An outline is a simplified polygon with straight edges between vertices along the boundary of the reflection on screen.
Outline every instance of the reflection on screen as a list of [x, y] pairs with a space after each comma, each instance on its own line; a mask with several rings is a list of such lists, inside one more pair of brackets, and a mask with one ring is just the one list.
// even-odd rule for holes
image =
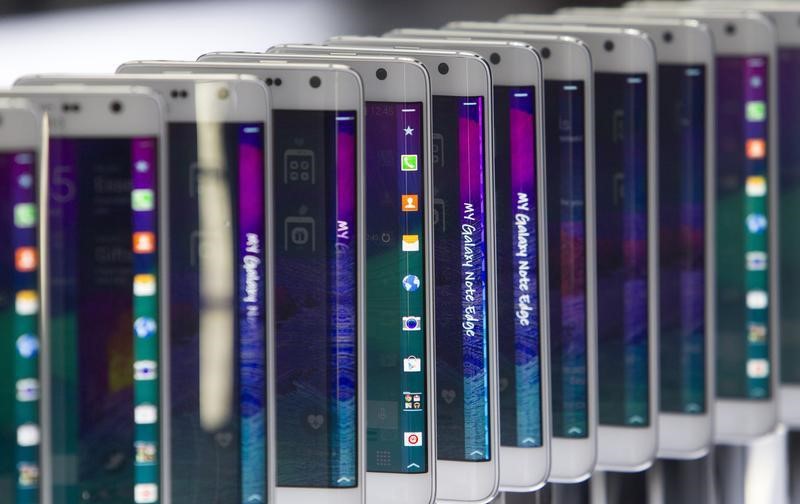
[[276, 131], [275, 150], [275, 212], [276, 274], [277, 458], [278, 486], [353, 487], [357, 485], [357, 387], [356, 152], [356, 112], [275, 110], [274, 117]]
[[498, 325], [500, 368], [501, 444], [505, 446], [524, 447], [542, 446], [540, 340], [538, 257], [539, 251], [537, 212], [536, 144], [535, 87], [494, 86], [495, 176], [497, 200], [496, 213], [498, 292]]
[[585, 204], [585, 136], [584, 81], [546, 80], [545, 85], [545, 125], [547, 180], [548, 250], [551, 369], [553, 435], [557, 437], [584, 438], [588, 436], [587, 331], [586, 213]]
[[601, 73], [596, 74], [595, 124], [596, 132], [597, 235], [599, 384], [599, 418], [601, 424], [636, 427], [649, 425], [648, 300], [647, 208], [648, 130], [647, 76], [642, 74]]
[[765, 399], [771, 397], [770, 382], [771, 364], [769, 354], [769, 308], [770, 298], [768, 254], [769, 235], [768, 222], [769, 209], [768, 198], [768, 60], [765, 56], [749, 57], [726, 56], [717, 58], [717, 123], [718, 127], [717, 158], [717, 336], [717, 395], [723, 398], [746, 399]]
[[429, 279], [425, 272], [424, 181], [427, 160], [423, 159], [422, 103], [368, 102], [366, 108], [366, 191], [367, 265], [367, 399], [368, 403], [367, 450], [367, 469], [374, 472], [417, 473], [427, 472], [427, 410], [426, 341], [430, 336], [424, 328], [427, 314], [425, 302]]
[[660, 333], [661, 411], [680, 413], [702, 413], [706, 411], [705, 378], [705, 247], [706, 243], [705, 226], [705, 106], [705, 68], [701, 66], [671, 65], [660, 65], [658, 70], [659, 84], [659, 165]]
[[170, 356], [172, 487], [172, 501], [181, 504], [212, 502], [238, 504], [247, 498], [260, 503], [266, 499], [265, 462], [265, 316], [264, 123], [171, 123], [170, 128], [170, 282]]
[[[135, 308], [143, 312], [158, 302], [148, 298], [157, 296], [155, 269], [140, 274], [151, 260], [155, 241], [136, 241], [133, 227], [142, 228], [155, 203], [154, 193], [132, 192], [132, 178], [152, 180], [146, 172], [157, 172], [155, 138], [58, 138], [50, 141], [50, 258], [51, 375], [53, 423], [54, 502], [134, 502], [135, 435], [145, 433], [157, 420], [157, 410], [151, 407], [135, 410], [133, 401], [142, 399], [144, 391], [155, 390], [151, 398], [157, 404], [157, 384], [143, 384], [134, 391], [134, 382], [156, 381], [158, 377], [156, 362], [148, 359], [135, 362], [133, 313]], [[158, 489], [156, 480], [136, 489], [137, 498], [147, 496], [157, 503]], [[17, 302], [18, 309], [34, 309], [34, 298]], [[149, 252], [139, 248], [134, 255], [135, 243], [152, 248]]]
[[796, 217], [800, 211], [800, 143], [796, 140], [794, 132], [797, 120], [800, 115], [800, 88], [796, 85], [800, 80], [800, 48], [779, 48], [778, 90], [780, 107], [778, 111], [780, 142], [779, 162], [780, 178], [779, 218], [780, 234], [780, 276], [781, 323], [780, 332], [781, 378], [782, 382], [794, 385], [800, 384], [800, 368], [797, 364], [800, 360], [800, 263], [797, 259], [800, 255], [800, 234], [795, 231]]
[[486, 221], [484, 197], [484, 108], [483, 97], [434, 96], [433, 100], [434, 174], [434, 204], [437, 214], [435, 226], [436, 327], [437, 411], [438, 458], [443, 460], [474, 461], [490, 460], [489, 439], [489, 402], [487, 348], [488, 340], [486, 304]]
[[35, 180], [35, 152], [23, 151], [19, 152], [0, 152], [0, 502], [12, 504], [37, 504], [39, 500], [39, 399], [40, 393], [39, 378], [38, 295], [38, 215]]

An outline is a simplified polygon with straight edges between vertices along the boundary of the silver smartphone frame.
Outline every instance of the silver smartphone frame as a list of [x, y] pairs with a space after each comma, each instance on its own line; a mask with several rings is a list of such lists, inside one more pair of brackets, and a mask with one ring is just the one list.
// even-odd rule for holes
[[[77, 85], [71, 86], [65, 85], [50, 87], [19, 87], [0, 93], [1, 97], [26, 99], [42, 110], [47, 120], [48, 137], [103, 138], [150, 136], [156, 138], [159, 146], [158, 160], [162, 167], [166, 161], [165, 136], [162, 119], [163, 103], [159, 97], [146, 88], [137, 86], [106, 86], [94, 88]], [[49, 165], [42, 165], [39, 186], [40, 219], [39, 223], [40, 255], [41, 321], [40, 369], [45, 371], [41, 377], [42, 425], [40, 478], [40, 503], [52, 504], [56, 473], [65, 473], [64, 467], [58, 472], [55, 468], [56, 461], [52, 451], [52, 436], [53, 414], [50, 402], [52, 393], [50, 375], [51, 337], [49, 323], [49, 304], [50, 266], [49, 247], [50, 225], [47, 216], [49, 212]], [[109, 112], [109, 104], [114, 101], [120, 102], [126, 115], [122, 121], [120, 115]], [[79, 111], [64, 111], [61, 106], [66, 103], [79, 105]], [[163, 490], [159, 481], [159, 494]], [[112, 118], [116, 121], [103, 121]]]
[[[50, 486], [44, 470], [49, 467], [49, 451], [44, 448], [49, 445], [51, 431], [49, 411], [50, 407], [49, 367], [49, 339], [47, 309], [47, 299], [44, 288], [45, 279], [49, 277], [45, 268], [46, 264], [47, 236], [44, 231], [43, 224], [49, 214], [46, 197], [43, 192], [48, 182], [48, 133], [47, 116], [32, 102], [23, 98], [5, 97], [0, 99], [0, 151], [31, 151], [36, 155], [34, 164], [36, 203], [38, 210], [37, 231], [37, 250], [38, 254], [37, 281], [39, 308], [37, 316], [39, 347], [38, 355], [39, 407], [39, 422], [40, 438], [38, 466], [40, 473], [38, 485], [39, 503], [45, 503], [45, 489]], [[17, 468], [15, 475], [20, 474]]]
[[[648, 169], [647, 173], [648, 195], [648, 385], [649, 392], [648, 403], [649, 424], [645, 427], [608, 426], [598, 422], [598, 469], [625, 472], [641, 471], [649, 467], [656, 457], [657, 445], [659, 390], [658, 384], [659, 374], [658, 350], [659, 332], [658, 236], [657, 147], [657, 122], [655, 113], [648, 113]], [[592, 27], [577, 25], [560, 25], [464, 22], [455, 22], [447, 25], [446, 29], [554, 34], [565, 35], [578, 38], [588, 45], [591, 52], [595, 72], [644, 73], [648, 76], [647, 91], [649, 112], [656, 110], [656, 76], [655, 49], [649, 37], [640, 31], [631, 29]], [[607, 41], [626, 53], [628, 57], [619, 57], [620, 51], [613, 52], [604, 47]]]
[[[779, 110], [777, 91], [777, 38], [773, 27], [766, 17], [752, 10], [715, 9], [671, 4], [666, 8], [648, 5], [629, 6], [625, 8], [652, 17], [681, 17], [697, 19], [707, 25], [714, 37], [717, 56], [735, 56], [766, 55], [769, 61], [769, 87], [768, 94], [771, 110]], [[770, 285], [769, 324], [773, 335], [769, 350], [771, 363], [770, 384], [771, 392], [769, 400], [716, 398], [715, 439], [718, 443], [737, 444], [746, 444], [757, 438], [773, 432], [778, 424], [778, 416], [780, 361], [779, 349], [780, 345], [779, 304], [775, 300], [780, 289], [778, 242], [778, 232], [771, 231], [769, 241]], [[769, 112], [768, 129], [768, 185], [771, 196], [769, 203], [769, 220], [771, 229], [778, 229], [779, 184], [778, 177], [778, 127], [777, 114]], [[728, 25], [736, 27], [733, 33], [729, 33]]]
[[528, 15], [514, 15], [503, 18], [511, 22], [562, 22], [586, 24], [592, 26], [608, 26], [634, 28], [648, 34], [655, 45], [657, 64], [704, 65], [705, 69], [706, 108], [705, 183], [705, 247], [706, 263], [704, 275], [705, 281], [705, 389], [706, 405], [704, 414], [689, 414], [660, 411], [659, 416], [659, 443], [658, 456], [662, 458], [695, 459], [707, 454], [713, 443], [713, 400], [716, 388], [715, 352], [716, 292], [714, 287], [716, 279], [716, 242], [713, 238], [716, 203], [715, 165], [716, 141], [715, 101], [713, 90], [716, 82], [713, 39], [707, 27], [693, 19], [645, 18], [630, 12], [609, 9], [577, 8], [558, 12], [552, 16]]
[[[165, 129], [168, 133], [169, 124], [175, 122], [197, 122], [196, 113], [199, 108], [210, 112], [206, 114], [219, 114], [222, 122], [245, 122], [256, 121], [258, 93], [253, 87], [264, 87], [255, 77], [238, 75], [218, 75], [207, 77], [193, 75], [133, 74], [38, 74], [19, 78], [15, 85], [32, 86], [76, 85], [97, 86], [120, 85], [145, 86], [158, 94], [165, 103], [164, 115]], [[161, 295], [160, 331], [161, 341], [159, 368], [164, 376], [171, 376], [170, 354], [170, 292], [169, 275], [170, 267], [169, 171], [171, 167], [165, 164], [159, 172], [159, 267], [163, 278], [160, 283]], [[160, 459], [162, 502], [171, 502], [171, 443], [162, 440], [160, 450]], [[171, 440], [171, 392], [168, 380], [161, 380], [160, 431], [163, 440]], [[200, 98], [194, 89], [198, 86], [224, 88], [237, 100], [209, 100], [213, 93], [207, 92], [202, 94], [207, 103], [201, 108], [196, 100]], [[265, 287], [271, 290], [273, 263], [272, 247], [268, 246], [265, 250], [267, 277]], [[267, 390], [267, 418], [273, 417], [272, 391]], [[265, 155], [271, 155], [271, 141], [265, 136]], [[268, 236], [272, 236], [272, 219], [265, 219]], [[267, 426], [268, 446], [273, 442], [271, 426]], [[267, 303], [267, 320], [274, 320], [271, 311], [272, 305]], [[267, 195], [271, 192], [271, 174], [267, 174]], [[192, 99], [188, 100], [181, 95], [180, 91], [191, 91]], [[247, 96], [248, 104], [243, 106], [237, 99], [241, 96]], [[272, 325], [267, 324], [267, 341], [271, 340]], [[271, 372], [270, 360], [266, 359], [266, 372], [268, 376]], [[170, 146], [166, 145], [165, 155], [168, 160]], [[270, 125], [266, 123], [264, 132], [271, 130]], [[270, 497], [267, 491], [265, 498], [269, 503]], [[266, 460], [267, 468], [272, 463]], [[249, 101], [255, 101], [255, 107]], [[247, 118], [235, 117], [243, 115]]]
[[[363, 259], [364, 255], [363, 196], [363, 97], [361, 81], [358, 75], [346, 66], [338, 65], [277, 65], [257, 63], [225, 63], [140, 61], [124, 64], [119, 70], [126, 72], [163, 73], [221, 74], [232, 73], [249, 75], [261, 82], [278, 75], [287, 87], [272, 86], [268, 88], [271, 108], [259, 120], [269, 121], [270, 129], [274, 129], [271, 117], [274, 109], [326, 110], [331, 103], [345, 102], [341, 106], [355, 110], [357, 119], [357, 234], [358, 313], [363, 313], [364, 288]], [[358, 367], [358, 415], [359, 427], [357, 435], [358, 455], [357, 468], [358, 484], [351, 488], [340, 488], [282, 487], [277, 485], [276, 475], [276, 442], [270, 442], [266, 457], [271, 460], [268, 485], [269, 493], [275, 500], [303, 502], [303, 499], [324, 500], [333, 504], [349, 504], [363, 500], [364, 476], [364, 438], [360, 427], [364, 421], [364, 385], [363, 366]], [[355, 92], [351, 95], [340, 94], [340, 87], [322, 85], [318, 88], [323, 93], [314, 97], [285, 95], [308, 84], [310, 77], [318, 75], [342, 77], [352, 81], [350, 90]], [[357, 325], [358, 334], [357, 362], [363, 362], [364, 342], [364, 317], [359, 317]], [[274, 316], [269, 324], [273, 332], [268, 344], [271, 370], [275, 369]], [[274, 406], [275, 379], [269, 376], [272, 401]], [[271, 151], [266, 163], [267, 173], [271, 173], [273, 164]], [[268, 419], [268, 423], [272, 425], [272, 441], [277, 439], [275, 421]], [[269, 205], [274, 201], [272, 191], [268, 195], [268, 216], [273, 213]], [[274, 279], [269, 282], [269, 288], [274, 290]], [[269, 313], [274, 315], [274, 307], [270, 306]], [[273, 131], [269, 131], [268, 136], [272, 137]]]
[[[393, 38], [385, 35], [379, 39], [370, 39], [371, 44], [396, 48], [457, 50], [474, 52], [491, 63], [493, 85], [512, 86], [535, 86], [536, 158], [537, 200], [546, 202], [546, 181], [544, 149], [544, 114], [542, 68], [541, 59], [532, 46], [519, 42], [492, 40], [461, 41], [422, 37], [404, 38]], [[498, 383], [498, 393], [490, 397], [491, 410], [497, 412], [496, 421], [491, 424], [493, 448], [500, 456], [500, 491], [533, 491], [544, 485], [549, 474], [550, 446], [550, 429], [549, 328], [548, 284], [546, 275], [539, 275], [538, 289], [540, 316], [540, 358], [542, 446], [534, 448], [521, 448], [503, 447], [500, 442], [499, 365], [490, 373], [490, 380]], [[546, 229], [546, 205], [539, 204], [537, 213], [538, 251], [538, 271], [547, 271], [547, 254], [540, 251], [547, 250]], [[496, 310], [493, 315], [495, 331], [490, 335], [494, 351], [499, 357], [499, 338], [496, 321], [499, 315]], [[497, 310], [496, 289], [492, 289], [490, 295], [495, 297], [494, 304]], [[496, 262], [496, 255], [488, 259]]]
[[[587, 434], [585, 438], [550, 437], [550, 473], [548, 478], [549, 482], [572, 483], [584, 481], [590, 477], [595, 468], [597, 445], [597, 397], [596, 274], [595, 270], [596, 262], [594, 192], [588, 189], [585, 193], [586, 279], [586, 326]], [[545, 84], [550, 80], [582, 81], [584, 85], [584, 117], [594, 119], [594, 107], [593, 73], [590, 54], [586, 45], [578, 39], [565, 36], [494, 32], [423, 29], [401, 29], [388, 32], [392, 37], [436, 37], [451, 40], [493, 40], [516, 41], [531, 45], [542, 55], [543, 76]], [[594, 187], [594, 127], [585, 127], [584, 135], [585, 153], [584, 183], [589, 187]], [[502, 472], [506, 466], [501, 463], [501, 487], [502, 483]]]
[[[198, 60], [209, 62], [258, 62], [273, 63], [283, 61], [287, 63], [340, 63], [348, 66], [360, 74], [364, 87], [364, 101], [406, 101], [423, 103], [422, 120], [425, 131], [431, 131], [431, 120], [430, 81], [427, 70], [415, 59], [405, 57], [366, 55], [335, 55], [322, 53], [308, 54], [283, 53], [281, 49], [288, 46], [276, 46], [266, 53], [223, 52], [205, 54]], [[427, 449], [428, 473], [381, 473], [368, 471], [365, 457], [365, 500], [395, 497], [404, 502], [430, 503], [434, 496], [435, 454], [435, 409], [435, 401], [430, 400], [426, 418], [429, 444], [433, 443], [433, 450]], [[432, 310], [434, 295], [432, 289], [426, 289], [426, 310], [429, 310], [424, 319], [428, 333], [426, 349], [427, 354], [426, 371], [428, 377], [426, 395], [432, 399], [435, 373], [435, 346], [433, 336], [434, 319]], [[433, 278], [433, 216], [432, 197], [422, 199], [425, 213], [425, 266], [428, 278]], [[424, 171], [423, 186], [426, 194], [433, 195], [432, 168]], [[425, 135], [422, 145], [424, 159], [432, 159], [430, 135]], [[376, 71], [380, 68], [387, 69], [389, 77], [400, 72], [402, 80], [377, 78]], [[415, 483], [408, 485], [401, 480], [413, 479]], [[368, 378], [365, 363], [364, 367], [365, 383]], [[416, 88], [422, 93], [408, 92]], [[365, 453], [367, 448], [366, 440], [364, 446]]]

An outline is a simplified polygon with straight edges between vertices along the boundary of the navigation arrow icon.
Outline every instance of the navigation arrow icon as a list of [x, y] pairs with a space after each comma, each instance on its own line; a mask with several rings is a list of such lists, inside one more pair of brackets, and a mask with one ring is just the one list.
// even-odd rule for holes
[[567, 430], [568, 434], [575, 435], [579, 435], [583, 433], [583, 431], [581, 428], [577, 427], [572, 427]]
[[420, 469], [420, 467], [419, 465], [415, 463], [412, 463], [407, 465], [407, 469]]

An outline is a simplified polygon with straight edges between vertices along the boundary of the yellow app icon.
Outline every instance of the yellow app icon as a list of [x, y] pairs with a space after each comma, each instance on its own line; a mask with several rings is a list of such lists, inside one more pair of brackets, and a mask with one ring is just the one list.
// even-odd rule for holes
[[154, 275], [150, 274], [139, 274], [134, 276], [134, 295], [143, 297], [156, 295], [156, 280]]
[[762, 176], [749, 176], [746, 180], [746, 195], [753, 197], [761, 197], [766, 195], [767, 191], [767, 185], [766, 178]]
[[15, 310], [17, 314], [25, 316], [29, 315], [33, 315], [37, 313], [39, 308], [38, 296], [35, 290], [22, 290], [17, 293], [15, 303]]
[[402, 235], [402, 250], [406, 252], [419, 252], [419, 235]]

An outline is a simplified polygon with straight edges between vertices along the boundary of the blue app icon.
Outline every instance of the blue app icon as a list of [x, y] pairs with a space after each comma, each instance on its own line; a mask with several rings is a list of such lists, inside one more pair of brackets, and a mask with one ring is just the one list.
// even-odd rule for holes
[[757, 214], [749, 214], [746, 218], [746, 226], [749, 231], [754, 234], [758, 234], [764, 232], [767, 228], [767, 218], [762, 214]]
[[147, 317], [138, 317], [134, 322], [134, 331], [137, 337], [144, 339], [144, 338], [148, 338], [154, 335], [156, 331], [156, 322], [153, 318]]
[[421, 286], [421, 282], [419, 278], [415, 275], [408, 275], [403, 278], [402, 282], [404, 289], [408, 292], [413, 292], [418, 290]]
[[39, 347], [38, 338], [32, 334], [23, 334], [16, 341], [17, 350], [20, 356], [27, 359], [34, 357], [38, 353]]

